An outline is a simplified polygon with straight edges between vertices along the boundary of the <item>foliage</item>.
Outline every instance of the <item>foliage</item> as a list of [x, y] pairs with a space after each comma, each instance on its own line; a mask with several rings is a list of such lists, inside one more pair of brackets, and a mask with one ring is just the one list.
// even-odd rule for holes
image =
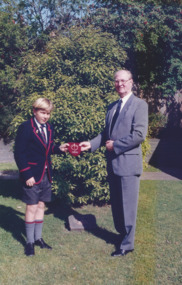
[[[133, 2], [132, 0], [95, 1], [95, 4], [90, 4], [90, 15], [84, 18], [89, 1], [85, 0], [68, 1], [48, 0], [40, 1], [12, 0], [8, 1], [2, 0], [1, 5], [0, 25], [1, 31], [0, 38], [1, 42], [0, 51], [0, 63], [1, 67], [0, 80], [0, 103], [1, 113], [0, 118], [2, 122], [0, 129], [0, 135], [4, 137], [8, 135], [6, 127], [15, 115], [15, 109], [12, 103], [15, 97], [19, 96], [17, 86], [21, 73], [25, 73], [28, 60], [23, 58], [26, 50], [35, 50], [46, 53], [46, 43], [61, 33], [65, 35], [69, 34], [69, 27], [73, 25], [80, 25], [85, 27], [91, 23], [97, 28], [100, 27], [102, 30], [113, 34], [116, 40], [120, 45], [122, 50], [126, 52], [128, 58], [124, 65], [133, 71], [137, 85], [137, 91], [141, 97], [145, 97], [150, 104], [150, 111], [155, 112], [158, 110], [159, 98], [166, 97], [168, 102], [172, 102], [172, 98], [176, 91], [181, 89], [182, 72], [181, 63], [181, 49], [180, 45], [181, 33], [181, 8], [179, 0], [150, 0]], [[24, 88], [25, 92], [33, 91], [28, 88]], [[45, 91], [46, 87], [42, 81], [42, 87]], [[68, 62], [73, 60], [68, 58]]]
[[27, 40], [26, 36], [25, 29], [18, 24], [16, 24], [13, 18], [10, 13], [1, 12], [0, 15], [0, 77], [0, 119], [1, 123], [0, 128], [0, 137], [6, 138], [8, 135], [8, 126], [15, 114], [15, 109], [13, 104], [14, 100], [14, 97], [18, 95], [18, 92], [16, 88], [16, 82], [21, 72], [23, 72], [24, 64], [22, 59], [25, 52], [27, 48]]
[[147, 159], [147, 155], [150, 153], [151, 149], [150, 143], [149, 140], [149, 131], [148, 129], [148, 133], [145, 140], [142, 144], [142, 151], [143, 161], [143, 165], [144, 169], [148, 167]]
[[99, 3], [99, 4], [101, 3], [106, 5], [110, 5], [114, 6], [112, 5], [119, 6], [121, 4], [132, 4], [132, 5], [137, 2], [137, 3], [141, 4], [164, 5], [177, 5], [175, 6], [182, 4], [182, 1], [180, 0], [136, 0], [138, 1], [130, 0], [100, 0]]
[[86, 14], [88, 3], [87, 5], [88, 0], [69, 0], [67, 1], [61, 0], [10, 0], [10, 1], [2, 0], [2, 10], [11, 13], [15, 21], [20, 24], [27, 27], [27, 35], [29, 39], [29, 47], [39, 50], [43, 50], [46, 44], [51, 37], [55, 37], [57, 33], [61, 33], [68, 29], [76, 23], [80, 21], [80, 17]]
[[[117, 99], [118, 95], [114, 92], [113, 77], [115, 70], [122, 67], [126, 59], [125, 54], [115, 40], [113, 36], [107, 33], [103, 33], [99, 30], [89, 27], [85, 29], [72, 28], [67, 36], [60, 36], [50, 42], [46, 48], [46, 53], [42, 54], [38, 53], [33, 53], [26, 58], [27, 66], [27, 73], [19, 81], [19, 88], [21, 91], [21, 97], [17, 99], [17, 106], [20, 110], [20, 112], [13, 122], [13, 130], [17, 128], [22, 121], [30, 117], [32, 102], [38, 97], [43, 96], [49, 98], [54, 102], [55, 108], [51, 121], [54, 126], [56, 141], [60, 143], [74, 141], [78, 142], [90, 139], [103, 130], [106, 111], [108, 104]], [[103, 203], [109, 201], [109, 193], [106, 181], [107, 172], [106, 174], [105, 147], [93, 154], [88, 153], [84, 153], [77, 157], [73, 157], [68, 154], [63, 157], [53, 157], [53, 166], [55, 170], [55, 174], [53, 186], [55, 193], [75, 204], [85, 204], [90, 202]]]
[[[85, 24], [91, 23], [105, 31], [112, 33], [115, 37], [123, 49], [127, 52], [128, 60], [125, 66], [132, 70], [135, 76], [135, 80], [138, 84], [140, 92], [148, 101], [155, 102], [153, 111], [157, 110], [159, 98], [165, 97], [169, 99], [174, 95], [176, 91], [181, 89], [182, 74], [181, 59], [181, 34], [182, 30], [181, 19], [181, 6], [174, 4], [178, 1], [168, 1], [172, 5], [152, 5], [150, 1], [134, 1], [103, 1], [103, 5], [100, 1], [96, 7], [90, 7], [90, 16], [85, 19]], [[160, 4], [165, 1], [157, 1], [156, 2]]]
[[[116, 99], [118, 95], [114, 93], [113, 78], [114, 72], [123, 65], [126, 59], [125, 54], [115, 40], [111, 34], [103, 33], [98, 30], [89, 27], [85, 29], [72, 28], [67, 36], [62, 35], [51, 41], [47, 46], [44, 54], [33, 52], [27, 56], [25, 61], [27, 65], [27, 72], [19, 81], [19, 89], [21, 93], [21, 97], [17, 98], [17, 108], [21, 110], [13, 122], [12, 127], [14, 131], [22, 121], [30, 117], [32, 102], [38, 97], [43, 96], [49, 98], [54, 102], [55, 108], [51, 121], [54, 126], [56, 139], [57, 142], [78, 141], [86, 140], [90, 139], [96, 135], [103, 129], [106, 110], [108, 104]], [[77, 203], [81, 204], [93, 201], [109, 201], [108, 189], [106, 185], [106, 170], [104, 154], [104, 149], [94, 154], [90, 154], [86, 153], [77, 158], [72, 157], [68, 154], [64, 157], [53, 157], [53, 164], [55, 171], [54, 189], [56, 193], [63, 197], [68, 197], [72, 203]]]
[[[8, 130], [8, 126], [16, 114], [14, 105], [15, 97], [19, 96], [17, 86], [18, 80], [21, 76], [21, 74], [26, 72], [27, 63], [24, 59], [25, 53], [32, 50], [44, 51], [45, 46], [51, 37], [55, 37], [56, 33], [66, 29], [71, 25], [73, 25], [77, 17], [79, 17], [79, 11], [85, 11], [87, 0], [66, 1], [50, 0], [38, 1], [30, 0], [32, 1], [22, 0], [9, 0], [11, 1], [1, 0], [0, 4], [0, 71], [0, 118], [1, 122], [0, 131], [0, 137], [2, 137], [6, 140], [11, 139]], [[79, 10], [81, 6], [83, 10]]]
[[160, 134], [161, 131], [166, 127], [167, 123], [167, 119], [166, 115], [164, 115], [159, 112], [157, 113], [151, 113], [149, 116], [149, 133], [150, 137], [155, 138], [157, 138]]

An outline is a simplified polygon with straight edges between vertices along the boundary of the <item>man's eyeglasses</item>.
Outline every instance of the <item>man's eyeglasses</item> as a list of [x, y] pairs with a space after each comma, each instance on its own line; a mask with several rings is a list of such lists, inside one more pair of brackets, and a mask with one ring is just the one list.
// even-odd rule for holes
[[130, 79], [131, 81], [131, 78], [127, 80], [115, 80], [115, 83], [120, 84], [118, 83], [126, 84]]

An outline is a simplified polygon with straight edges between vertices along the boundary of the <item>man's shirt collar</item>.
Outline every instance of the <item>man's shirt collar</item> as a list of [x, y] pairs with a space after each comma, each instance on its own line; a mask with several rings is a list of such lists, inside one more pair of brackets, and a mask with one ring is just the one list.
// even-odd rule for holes
[[129, 99], [132, 94], [132, 92], [131, 92], [122, 98], [119, 99], [122, 100], [123, 103], [125, 104], [128, 99]]

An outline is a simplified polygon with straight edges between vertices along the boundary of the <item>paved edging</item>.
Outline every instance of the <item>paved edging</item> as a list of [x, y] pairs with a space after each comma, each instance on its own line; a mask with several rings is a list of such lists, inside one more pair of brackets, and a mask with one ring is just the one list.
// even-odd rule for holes
[[[158, 180], [175, 181], [181, 181], [182, 179], [182, 170], [180, 174], [179, 172], [181, 171], [177, 170], [176, 173], [173, 169], [173, 174], [169, 174], [164, 172], [143, 172], [143, 174], [141, 176], [141, 180]], [[7, 172], [5, 173], [4, 174], [1, 170], [0, 173], [0, 179], [3, 180], [15, 180], [19, 178], [19, 174], [17, 173], [12, 173], [8, 174]]]
[[[141, 180], [163, 180], [170, 181], [168, 180], [177, 181], [181, 181], [182, 179], [182, 169], [174, 169], [164, 168], [159, 172], [144, 172], [141, 176]], [[0, 163], [9, 163], [14, 162], [14, 157], [12, 149], [12, 143], [10, 144], [5, 145], [3, 141], [4, 140], [0, 140]], [[18, 179], [19, 175], [18, 172], [16, 172], [0, 171], [0, 180], [4, 179], [5, 180], [9, 179], [13, 180], [14, 179]], [[152, 153], [155, 151], [159, 144], [160, 140], [156, 139], [152, 139], [150, 143], [151, 143], [152, 147]], [[150, 159], [150, 157], [147, 158]]]
[[0, 141], [0, 163], [10, 163], [14, 162], [14, 155], [12, 149], [13, 142], [8, 144], [4, 144], [3, 140], [1, 138]]

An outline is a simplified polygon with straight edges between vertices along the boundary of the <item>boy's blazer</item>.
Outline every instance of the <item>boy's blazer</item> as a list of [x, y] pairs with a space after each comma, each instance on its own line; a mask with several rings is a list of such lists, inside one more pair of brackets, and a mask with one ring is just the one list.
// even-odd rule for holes
[[142, 172], [142, 157], [141, 144], [144, 140], [146, 136], [148, 128], [148, 105], [144, 100], [140, 99], [132, 94], [122, 109], [116, 122], [113, 129], [112, 134], [110, 134], [110, 130], [113, 114], [116, 108], [118, 101], [113, 103], [108, 107], [108, 111], [106, 117], [106, 122], [104, 131], [95, 138], [90, 141], [91, 145], [91, 151], [95, 151], [99, 146], [104, 145], [107, 140], [114, 140], [114, 151], [111, 152], [107, 151], [106, 153], [108, 165], [108, 174], [111, 169], [117, 176], [123, 176], [140, 175]]
[[53, 131], [52, 126], [46, 122], [48, 143], [45, 145], [42, 138], [38, 127], [33, 118], [23, 123], [19, 126], [15, 142], [15, 150], [14, 154], [15, 160], [19, 169], [21, 180], [22, 178], [23, 182], [27, 181], [29, 178], [34, 177], [36, 184], [39, 184], [43, 178], [46, 167], [47, 167], [49, 180], [52, 181], [51, 154], [63, 154], [59, 147], [53, 144]]

